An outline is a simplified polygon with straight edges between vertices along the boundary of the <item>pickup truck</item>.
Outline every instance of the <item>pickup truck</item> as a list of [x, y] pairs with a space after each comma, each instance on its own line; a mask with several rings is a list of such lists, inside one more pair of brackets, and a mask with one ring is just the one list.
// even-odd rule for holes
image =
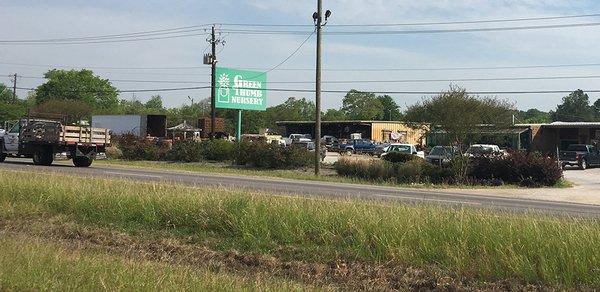
[[110, 144], [110, 136], [107, 129], [93, 128], [81, 126], [69, 126], [53, 120], [33, 119], [26, 118], [21, 120], [13, 125], [11, 129], [0, 134], [0, 162], [4, 161], [6, 157], [23, 157], [32, 158], [35, 165], [52, 165], [55, 154], [59, 154], [66, 153], [66, 157], [73, 160], [73, 164], [78, 167], [89, 167], [97, 154], [105, 152], [105, 148]]
[[363, 153], [372, 154], [377, 146], [369, 140], [365, 139], [353, 139], [348, 141], [348, 143], [343, 144], [339, 144], [339, 150], [341, 154], [351, 155], [357, 153]]
[[290, 136], [286, 138], [283, 139], [285, 144], [285, 146], [290, 146], [295, 142], [312, 142], [311, 135], [307, 134], [290, 134]]
[[568, 146], [567, 151], [561, 151], [559, 154], [559, 159], [563, 168], [567, 166], [578, 166], [580, 170], [584, 170], [592, 166], [600, 166], [600, 154], [598, 150], [595, 146], [591, 145], [579, 144], [572, 144]]

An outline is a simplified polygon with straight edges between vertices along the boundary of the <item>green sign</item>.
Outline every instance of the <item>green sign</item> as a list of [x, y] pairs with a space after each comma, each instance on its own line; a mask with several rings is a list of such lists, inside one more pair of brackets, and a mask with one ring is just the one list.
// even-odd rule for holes
[[258, 110], [262, 111], [266, 110], [266, 73], [262, 72], [241, 70], [226, 68], [218, 68], [216, 70], [216, 100], [215, 107], [220, 108], [250, 110]]

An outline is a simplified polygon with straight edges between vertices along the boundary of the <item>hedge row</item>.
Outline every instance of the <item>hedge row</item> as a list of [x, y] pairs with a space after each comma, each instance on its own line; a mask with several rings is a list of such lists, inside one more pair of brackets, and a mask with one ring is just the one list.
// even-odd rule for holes
[[130, 160], [170, 161], [185, 162], [216, 161], [231, 161], [241, 165], [245, 165], [262, 168], [281, 169], [301, 168], [310, 165], [313, 158], [312, 152], [300, 147], [288, 147], [260, 142], [253, 142], [233, 143], [222, 139], [208, 140], [200, 142], [188, 141], [181, 141], [176, 143], [170, 148], [148, 141], [137, 139], [127, 136], [123, 136], [116, 142], [118, 146], [110, 151], [109, 157]]
[[[437, 183], [455, 184], [461, 181], [475, 185], [491, 185], [514, 184], [528, 187], [553, 186], [562, 178], [562, 169], [554, 159], [537, 154], [512, 153], [506, 157], [485, 157], [472, 159], [460, 157], [448, 165], [442, 167], [430, 164], [415, 156], [399, 155], [387, 157], [383, 160], [370, 160], [346, 158], [342, 158], [334, 165], [338, 175], [353, 177], [376, 181], [391, 181], [399, 183]], [[461, 171], [460, 164], [466, 162], [468, 166], [466, 170], [467, 180], [459, 179]]]

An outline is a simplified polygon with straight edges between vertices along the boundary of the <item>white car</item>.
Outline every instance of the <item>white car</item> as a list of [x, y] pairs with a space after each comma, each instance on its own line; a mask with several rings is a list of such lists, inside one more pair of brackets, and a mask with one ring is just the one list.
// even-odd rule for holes
[[488, 144], [474, 144], [469, 147], [465, 153], [465, 156], [472, 157], [484, 156], [493, 155], [502, 155], [504, 154], [502, 150], [500, 149], [498, 145]]
[[289, 134], [291, 135], [287, 138], [284, 138], [285, 145], [288, 146], [292, 145], [293, 142], [312, 142], [311, 136], [308, 134]]
[[405, 153], [415, 155], [424, 159], [425, 155], [424, 151], [418, 151], [415, 144], [411, 144], [397, 143], [393, 143], [386, 147], [381, 155], [381, 157], [383, 157], [389, 153], [394, 152]]

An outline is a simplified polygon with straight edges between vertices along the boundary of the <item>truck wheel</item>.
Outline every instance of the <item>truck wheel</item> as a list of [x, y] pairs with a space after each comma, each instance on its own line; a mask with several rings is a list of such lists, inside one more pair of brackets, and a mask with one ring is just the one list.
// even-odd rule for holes
[[582, 170], [586, 170], [588, 166], [586, 160], [585, 159], [581, 160], [581, 161], [579, 165], [579, 169]]
[[93, 160], [90, 158], [83, 156], [79, 156], [81, 157], [73, 157], [73, 164], [77, 167], [89, 167], [92, 163]]
[[49, 166], [52, 164], [54, 157], [53, 153], [50, 149], [40, 148], [34, 152], [33, 159], [34, 164], [36, 165], [40, 165]]

